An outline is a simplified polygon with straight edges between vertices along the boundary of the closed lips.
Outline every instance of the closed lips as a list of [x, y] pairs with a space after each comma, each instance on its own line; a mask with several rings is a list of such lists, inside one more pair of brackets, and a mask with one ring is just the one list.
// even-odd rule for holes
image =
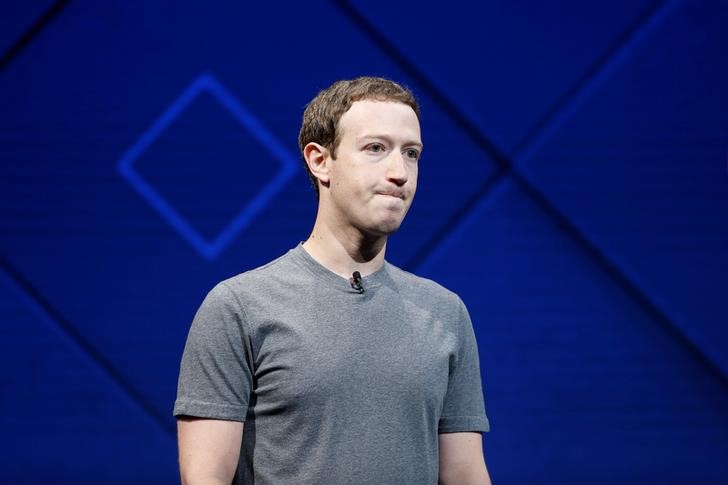
[[384, 195], [398, 198], [403, 199], [404, 197], [403, 193], [399, 192], [376, 192], [380, 195]]

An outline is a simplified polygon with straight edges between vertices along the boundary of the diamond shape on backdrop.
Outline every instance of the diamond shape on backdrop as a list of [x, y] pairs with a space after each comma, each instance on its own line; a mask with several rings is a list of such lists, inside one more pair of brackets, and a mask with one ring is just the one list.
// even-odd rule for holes
[[[162, 217], [205, 258], [211, 260], [218, 256], [234, 239], [285, 186], [295, 173], [296, 167], [295, 157], [268, 131], [258, 119], [237, 100], [211, 74], [201, 74], [118, 161], [118, 171]], [[221, 115], [215, 105], [224, 108], [238, 126], [245, 130], [242, 134], [235, 134], [228, 117]], [[237, 207], [235, 195], [242, 195], [241, 209], [230, 214], [231, 207]], [[262, 188], [245, 193], [246, 188], [258, 185]], [[254, 150], [265, 148], [263, 156]], [[246, 154], [241, 157], [233, 147]], [[272, 159], [274, 164], [259, 163]], [[260, 182], [262, 166], [265, 178]], [[269, 170], [277, 164], [278, 170]], [[226, 212], [228, 217], [219, 217]]]

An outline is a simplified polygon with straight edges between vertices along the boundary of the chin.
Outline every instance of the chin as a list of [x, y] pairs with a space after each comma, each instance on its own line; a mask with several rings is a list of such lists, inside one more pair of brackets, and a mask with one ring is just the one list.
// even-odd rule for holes
[[397, 231], [401, 225], [402, 221], [391, 221], [393, 222], [388, 222], [380, 224], [377, 228], [380, 234], [385, 235], [391, 234]]
[[357, 226], [362, 233], [372, 237], [377, 237], [386, 236], [395, 232], [398, 230], [401, 224], [401, 221], [393, 221], [389, 222], [381, 222], [377, 224], [371, 224]]

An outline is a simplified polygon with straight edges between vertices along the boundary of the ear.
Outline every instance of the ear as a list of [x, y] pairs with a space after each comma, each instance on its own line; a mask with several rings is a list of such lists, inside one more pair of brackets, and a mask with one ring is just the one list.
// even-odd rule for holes
[[329, 163], [331, 160], [330, 154], [328, 149], [314, 142], [310, 142], [304, 147], [303, 154], [305, 160], [311, 172], [319, 181], [323, 186], [328, 186], [330, 178], [329, 170], [330, 168]]

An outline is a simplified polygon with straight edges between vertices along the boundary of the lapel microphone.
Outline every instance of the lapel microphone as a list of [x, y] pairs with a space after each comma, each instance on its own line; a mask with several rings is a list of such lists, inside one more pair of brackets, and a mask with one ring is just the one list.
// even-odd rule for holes
[[364, 293], [364, 288], [362, 283], [362, 279], [361, 275], [359, 271], [354, 271], [350, 280], [350, 283], [353, 289], [357, 290], [360, 294]]

